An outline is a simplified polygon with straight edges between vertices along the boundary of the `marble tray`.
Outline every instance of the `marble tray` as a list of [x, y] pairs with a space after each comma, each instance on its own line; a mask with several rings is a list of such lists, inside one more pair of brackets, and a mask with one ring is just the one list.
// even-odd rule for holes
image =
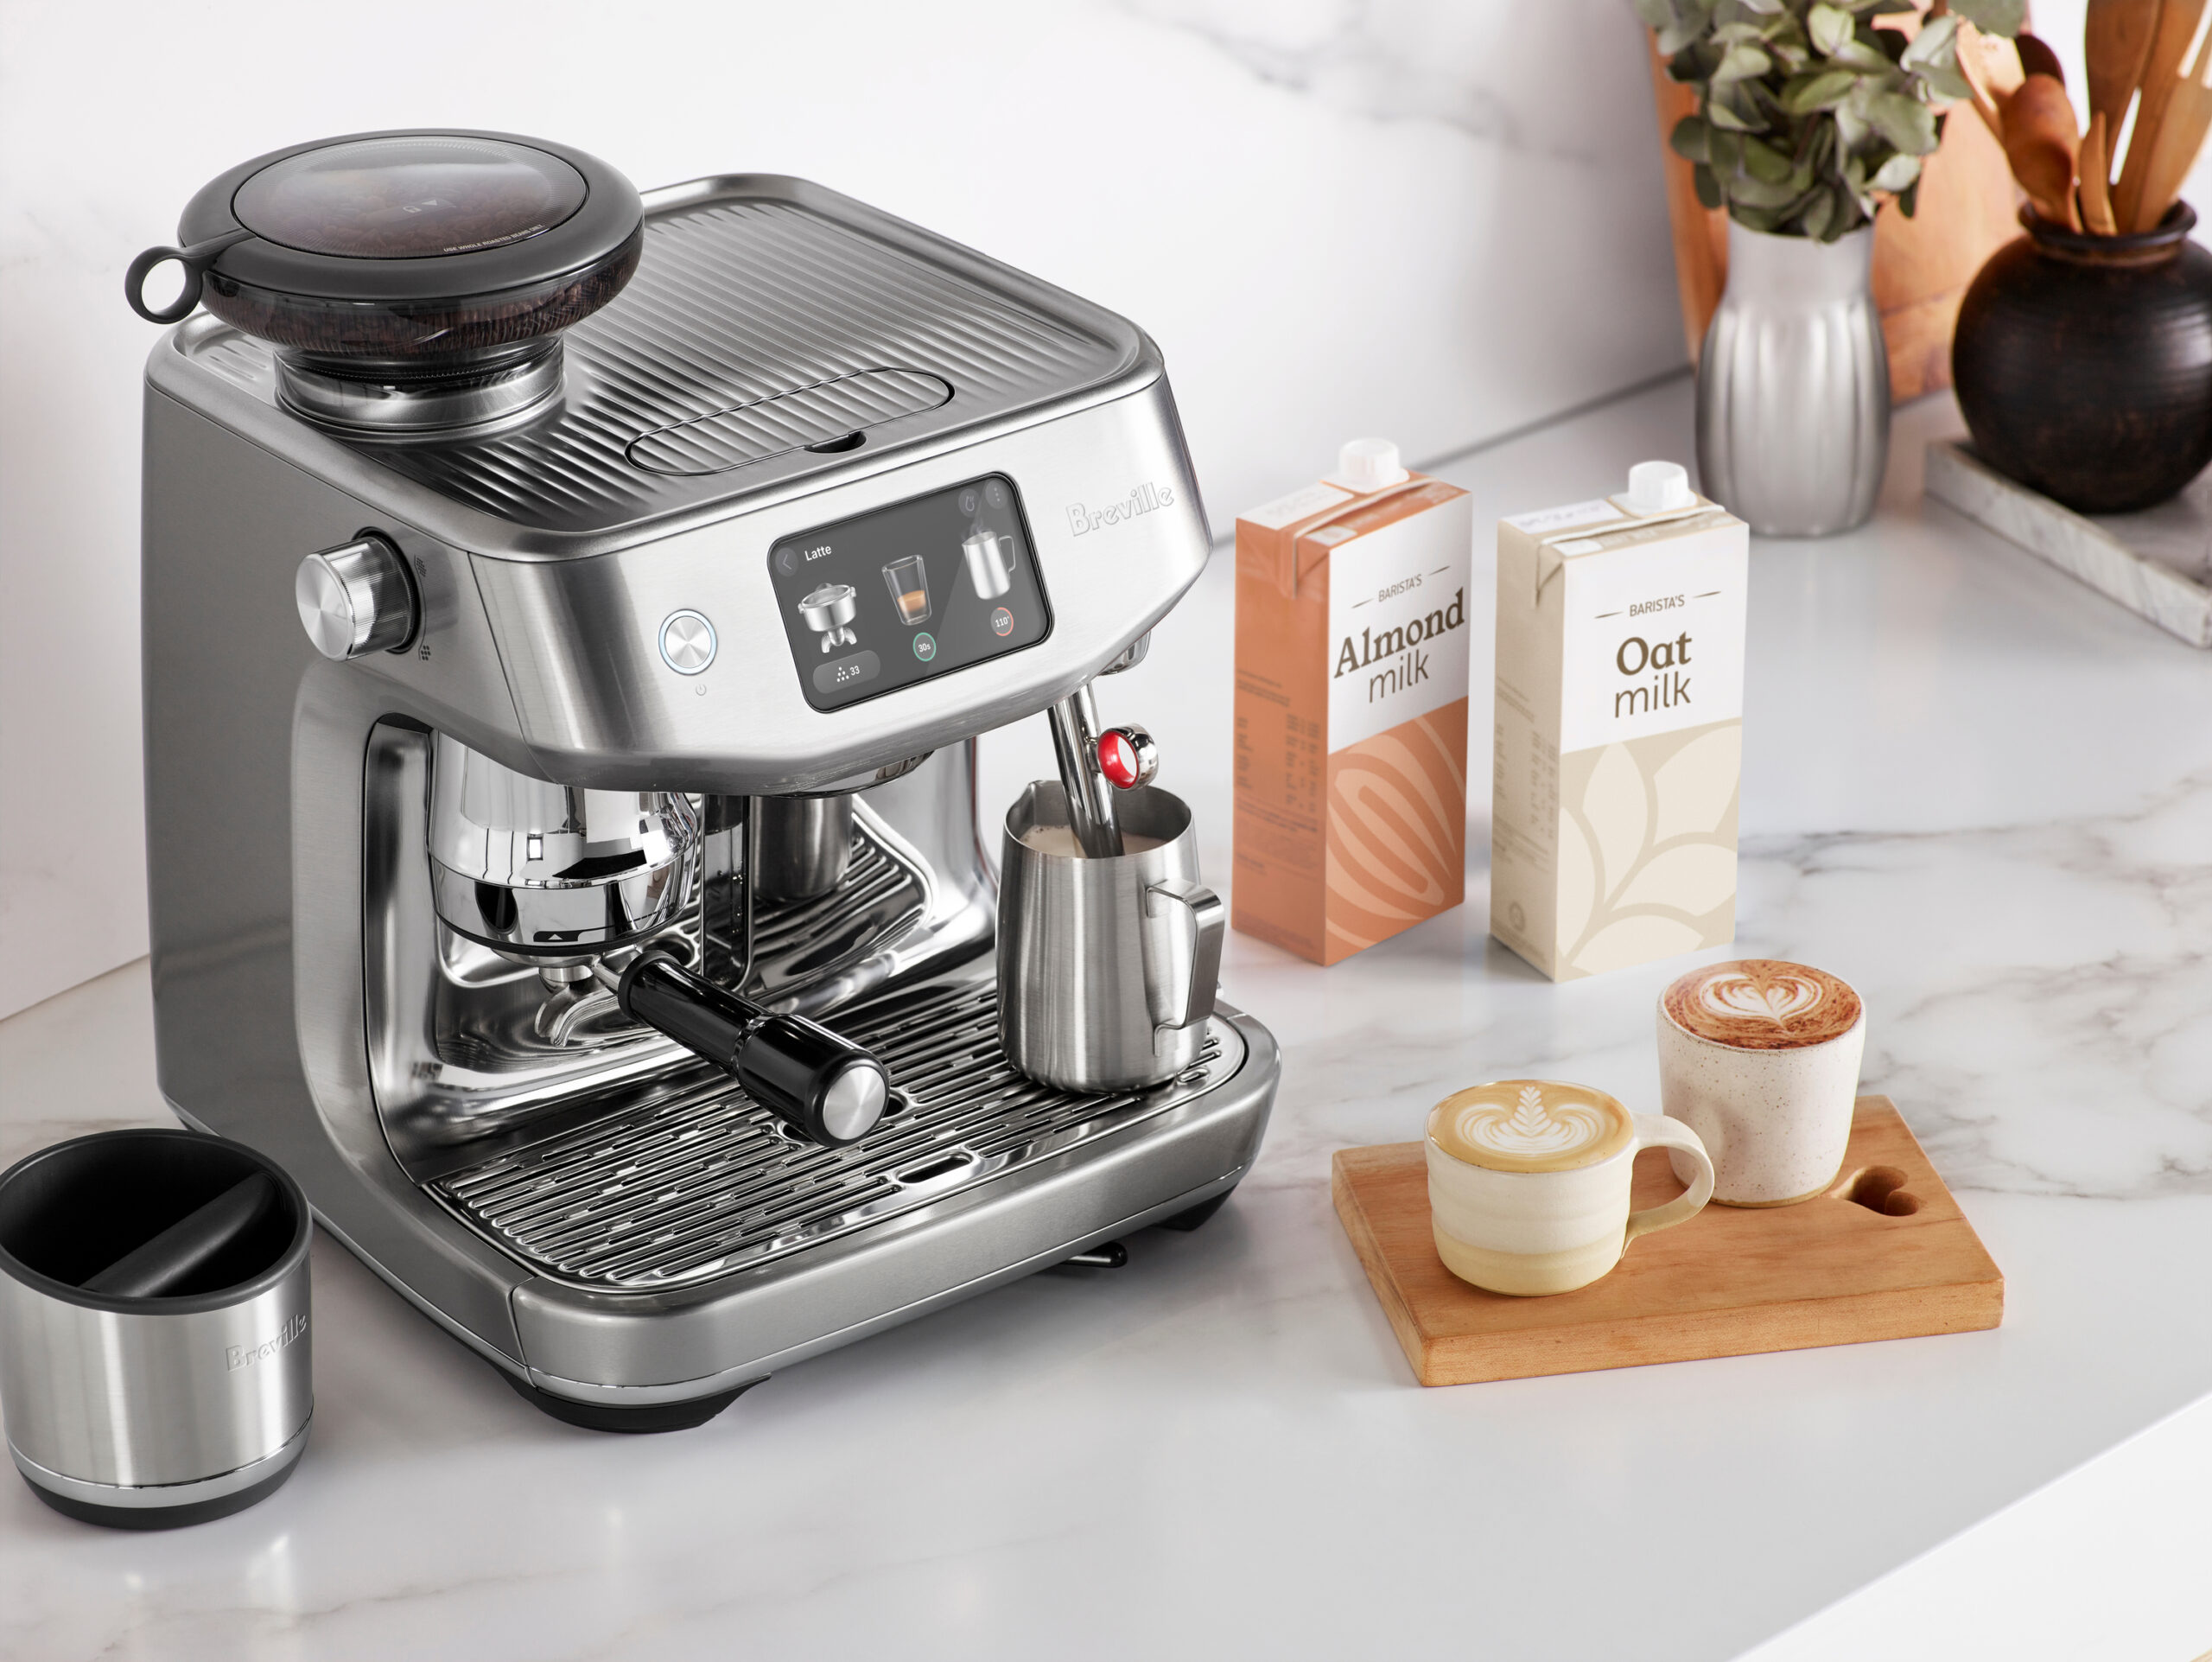
[[2212, 469], [2201, 475], [2175, 499], [2148, 510], [2124, 515], [2080, 515], [1993, 470], [1961, 440], [1937, 440], [1928, 443], [1924, 491], [2068, 572], [2195, 647], [2212, 647]]

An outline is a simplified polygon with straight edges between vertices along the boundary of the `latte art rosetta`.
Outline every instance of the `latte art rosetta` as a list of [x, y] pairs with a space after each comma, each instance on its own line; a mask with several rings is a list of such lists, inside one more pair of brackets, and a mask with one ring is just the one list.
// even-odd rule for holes
[[1818, 969], [1777, 960], [1751, 959], [1715, 965], [1685, 975], [1668, 989], [1662, 1002], [1667, 1016], [1685, 1031], [1715, 1043], [1743, 1049], [1781, 1049], [1824, 1043], [1849, 1031], [1860, 1019], [1863, 1007], [1855, 991], [1841, 979]]
[[1599, 1141], [1611, 1129], [1609, 1118], [1597, 1108], [1582, 1104], [1547, 1105], [1540, 1085], [1523, 1086], [1510, 1110], [1494, 1105], [1472, 1105], [1460, 1110], [1456, 1124], [1460, 1137], [1474, 1146], [1493, 1153], [1525, 1156], [1566, 1153]]
[[1507, 1080], [1462, 1091], [1439, 1105], [1431, 1117], [1430, 1134], [1445, 1152], [1470, 1163], [1504, 1170], [1561, 1170], [1605, 1159], [1625, 1145], [1632, 1130], [1627, 1111], [1607, 1095], [1585, 1087], [1548, 1081]]

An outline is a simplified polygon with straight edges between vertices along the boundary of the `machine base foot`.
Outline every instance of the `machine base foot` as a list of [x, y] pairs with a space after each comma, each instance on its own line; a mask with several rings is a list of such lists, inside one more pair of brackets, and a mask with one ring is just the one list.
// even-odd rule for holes
[[713, 1419], [743, 1393], [766, 1379], [747, 1381], [728, 1391], [683, 1401], [652, 1404], [614, 1405], [585, 1403], [549, 1393], [501, 1369], [497, 1371], [524, 1399], [554, 1418], [587, 1430], [619, 1434], [651, 1434], [692, 1429]]
[[1173, 1217], [1162, 1220], [1159, 1226], [1185, 1232], [1195, 1231], [1211, 1219], [1226, 1203], [1234, 1191], [1232, 1188]]

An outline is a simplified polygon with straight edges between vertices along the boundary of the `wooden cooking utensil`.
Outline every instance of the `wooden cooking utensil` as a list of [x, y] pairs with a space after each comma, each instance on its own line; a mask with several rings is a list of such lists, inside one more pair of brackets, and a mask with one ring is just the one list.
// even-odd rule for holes
[[2065, 80], [2063, 67], [2054, 49], [2035, 35], [2023, 29], [2013, 42], [2024, 74], [2047, 74], [2058, 81], [2063, 88]]
[[1972, 67], [1968, 55], [1962, 51], [1958, 57], [1961, 72], [1969, 88], [1969, 102], [1991, 135], [1996, 138], [2001, 150], [2003, 135], [2002, 118], [1996, 100], [1980, 78], [1977, 70]]
[[2141, 80], [2141, 97], [2120, 181], [2113, 195], [2114, 218], [2121, 227], [2132, 229], [2138, 224], [2147, 188], [2152, 152], [2175, 88], [2179, 85], [2183, 66], [2204, 13], [2208, 0], [2162, 0], [2157, 29]]
[[2043, 218], [2078, 231], [2082, 225], [2073, 202], [2079, 138], [2073, 109], [2062, 84], [2050, 76], [2031, 73], [2002, 105], [2005, 150], [2014, 175]]
[[2083, 137], [2077, 160], [2079, 206], [2082, 225], [2091, 233], [2107, 236], [2117, 234], [2108, 182], [2109, 162], [2107, 113], [2101, 111], [2093, 115], [2087, 132]]
[[2088, 0], [2085, 34], [2087, 70], [2091, 117], [2104, 116], [2107, 174], [2129, 104], [2140, 84], [2159, 20], [2160, 0]]
[[2152, 139], [2139, 206], [2127, 228], [2139, 232], [2154, 229], [2171, 208], [2212, 125], [2212, 92], [2203, 82], [2212, 48], [2200, 53], [2189, 74], [2175, 83]]

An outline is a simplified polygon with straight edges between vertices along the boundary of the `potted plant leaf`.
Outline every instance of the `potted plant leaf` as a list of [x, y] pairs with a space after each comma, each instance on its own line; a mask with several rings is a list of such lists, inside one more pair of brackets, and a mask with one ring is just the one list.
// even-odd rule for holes
[[1696, 89], [1697, 111], [1677, 123], [1669, 143], [1693, 164], [1699, 201], [1729, 213], [1728, 284], [1708, 328], [1698, 371], [1697, 453], [1705, 490], [1763, 533], [1811, 537], [1853, 527], [1871, 515], [1886, 462], [1889, 410], [1886, 352], [1871, 289], [1873, 219], [1885, 198], [1912, 214], [1924, 160], [1937, 150], [1948, 106], [1972, 94], [1958, 60], [1962, 26], [2009, 36], [2019, 29], [2024, 0], [1940, 0], [1925, 12], [1905, 0], [1636, 0], [1675, 80]]

